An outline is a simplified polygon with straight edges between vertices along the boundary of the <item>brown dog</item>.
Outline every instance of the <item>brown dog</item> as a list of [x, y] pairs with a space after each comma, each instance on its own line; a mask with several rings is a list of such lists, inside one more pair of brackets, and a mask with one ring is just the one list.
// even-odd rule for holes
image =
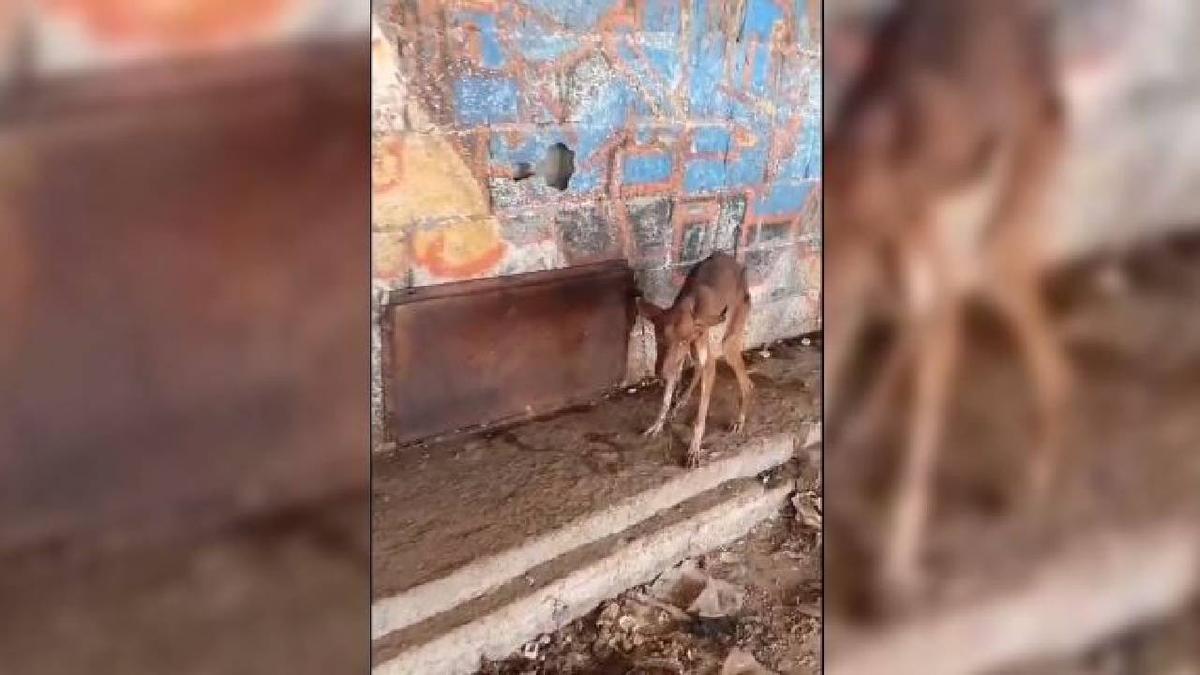
[[1010, 326], [1033, 385], [1038, 452], [1029, 476], [1034, 497], [1044, 494], [1049, 480], [1068, 382], [1066, 359], [1051, 331], [1039, 288], [1045, 223], [1038, 221], [1064, 134], [1064, 105], [1058, 92], [1050, 39], [1050, 17], [1038, 0], [904, 0], [863, 60], [863, 73], [842, 104], [826, 144], [825, 308], [825, 397], [830, 415], [845, 412], [840, 387], [855, 339], [868, 317], [882, 307], [898, 324], [899, 340], [861, 408], [859, 421], [868, 426], [905, 370], [910, 369], [913, 389], [904, 449], [881, 554], [880, 582], [887, 596], [910, 599], [919, 579], [919, 551], [928, 517], [933, 470], [942, 433], [950, 383], [957, 369], [966, 301], [983, 300]]
[[750, 296], [744, 268], [730, 255], [718, 251], [695, 266], [689, 274], [672, 306], [665, 309], [638, 298], [638, 311], [654, 325], [658, 355], [656, 371], [665, 383], [661, 408], [657, 419], [644, 433], [649, 436], [660, 434], [671, 410], [671, 403], [686, 357], [691, 354], [694, 364], [691, 382], [677, 404], [676, 411], [685, 404], [699, 383], [700, 399], [687, 460], [689, 468], [697, 466], [700, 459], [701, 446], [718, 359], [723, 357], [736, 376], [739, 388], [739, 412], [731, 431], [738, 434], [744, 426], [753, 386], [742, 358], [745, 328], [750, 309]]

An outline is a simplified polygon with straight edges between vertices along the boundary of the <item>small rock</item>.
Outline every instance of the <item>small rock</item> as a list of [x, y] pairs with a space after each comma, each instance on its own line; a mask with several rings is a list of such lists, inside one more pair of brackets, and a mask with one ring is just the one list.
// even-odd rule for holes
[[637, 388], [629, 388], [627, 391], [628, 394], [634, 394], [638, 392]]
[[805, 525], [819, 531], [822, 527], [822, 515], [820, 511], [819, 498], [814, 494], [810, 492], [794, 494], [790, 500], [796, 511], [796, 517]]
[[724, 581], [709, 577], [706, 586], [690, 605], [687, 610], [703, 618], [718, 618], [733, 615], [741, 609], [745, 598], [745, 590]]
[[729, 654], [720, 671], [720, 675], [775, 675], [763, 666], [748, 652], [741, 649], [735, 648]]
[[523, 658], [530, 660], [537, 660], [540, 650], [540, 644], [536, 641], [531, 641], [523, 645], [521, 652]]
[[685, 605], [695, 598], [696, 594], [702, 589], [706, 582], [707, 576], [699, 567], [697, 560], [689, 558], [680, 564], [665, 571], [647, 588], [649, 596], [661, 601], [679, 606]]
[[807, 337], [803, 338], [802, 338], [801, 342], [802, 346], [810, 346], [812, 343], [811, 339]]
[[759, 356], [762, 358], [767, 359], [771, 357], [772, 355], [770, 351], [766, 349], [764, 349], [759, 352]]
[[610, 602], [605, 606], [600, 615], [599, 619], [606, 622], [611, 623], [617, 618], [620, 609], [616, 603]]

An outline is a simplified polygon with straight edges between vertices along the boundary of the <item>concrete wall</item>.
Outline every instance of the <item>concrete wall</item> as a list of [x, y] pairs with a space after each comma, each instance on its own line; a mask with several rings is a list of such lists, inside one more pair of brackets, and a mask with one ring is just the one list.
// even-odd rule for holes
[[[735, 251], [752, 276], [754, 307], [748, 338], [754, 344], [815, 329], [819, 324], [820, 142], [820, 3], [815, 0], [393, 0], [375, 8], [374, 237], [376, 288], [383, 290], [558, 268], [597, 260], [624, 258], [636, 269], [639, 286], [650, 299], [669, 304], [689, 267], [714, 250]], [[574, 151], [577, 171], [563, 193], [538, 178], [517, 182], [512, 177], [516, 163], [535, 162], [557, 141]], [[647, 373], [648, 335], [639, 325], [630, 362], [631, 380]]]
[[1072, 137], [1059, 208], [1060, 219], [1055, 232], [1057, 249], [1062, 256], [1073, 256], [1178, 229], [1191, 229], [1200, 224], [1200, 63], [1195, 46], [1200, 42], [1200, 4], [1186, 0], [1075, 0], [1068, 4], [1063, 23], [1063, 50], [1066, 60], [1065, 80], [1072, 107]]

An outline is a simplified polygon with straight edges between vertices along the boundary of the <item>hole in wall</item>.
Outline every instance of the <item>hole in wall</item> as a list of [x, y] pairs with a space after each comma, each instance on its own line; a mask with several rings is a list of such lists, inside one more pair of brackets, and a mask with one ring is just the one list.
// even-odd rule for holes
[[565, 191], [575, 170], [574, 161], [575, 153], [565, 144], [558, 142], [547, 148], [543, 158], [536, 167], [526, 162], [518, 163], [514, 169], [514, 180], [519, 181], [538, 175], [542, 176], [548, 185], [561, 191]]
[[566, 190], [569, 184], [570, 179], [575, 170], [574, 163], [575, 153], [564, 144], [560, 142], [548, 147], [544, 160], [545, 168], [544, 174], [547, 184], [561, 191]]

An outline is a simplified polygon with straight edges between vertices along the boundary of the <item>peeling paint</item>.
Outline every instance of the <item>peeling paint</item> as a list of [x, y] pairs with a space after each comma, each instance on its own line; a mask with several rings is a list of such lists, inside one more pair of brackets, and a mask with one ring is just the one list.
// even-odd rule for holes
[[[814, 196], [820, 192], [820, 43], [808, 0], [745, 0], [729, 3], [710, 0], [517, 0], [513, 2], [405, 3], [396, 11], [376, 10], [382, 34], [408, 36], [385, 44], [398, 58], [381, 55], [376, 62], [397, 72], [376, 110], [376, 231], [408, 235], [379, 239], [390, 247], [377, 253], [376, 282], [394, 287], [527, 272], [623, 257], [633, 266], [643, 294], [668, 305], [691, 265], [716, 249], [733, 252], [755, 269], [753, 295], [766, 304], [752, 316], [752, 341], [782, 338], [818, 321], [809, 260], [818, 258], [819, 210], [813, 212]], [[535, 165], [555, 142], [575, 152], [575, 171], [565, 191], [554, 190], [538, 175], [514, 181], [520, 164]], [[632, 336], [630, 377], [643, 368], [647, 336]], [[407, 270], [396, 256], [410, 254]]]

